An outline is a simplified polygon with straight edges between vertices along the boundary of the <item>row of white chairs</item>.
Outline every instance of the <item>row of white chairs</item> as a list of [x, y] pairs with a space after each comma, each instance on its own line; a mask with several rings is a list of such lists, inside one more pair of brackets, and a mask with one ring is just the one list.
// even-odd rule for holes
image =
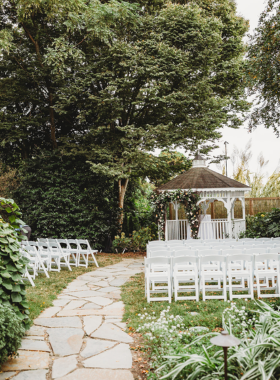
[[71, 271], [71, 266], [81, 266], [88, 267], [89, 263], [93, 262], [98, 268], [98, 264], [95, 255], [98, 251], [91, 248], [88, 240], [74, 239], [38, 239], [38, 242], [26, 241], [22, 241], [21, 254], [28, 259], [29, 263], [26, 267], [24, 277], [30, 282], [32, 286], [35, 286], [34, 281], [38, 273], [44, 273], [49, 279], [48, 271], [55, 271], [60, 272], [61, 267], [66, 267]]
[[[249, 298], [254, 299], [254, 287], [257, 291], [258, 297], [280, 297], [280, 289], [279, 285], [280, 273], [280, 255], [276, 253], [253, 254], [253, 253], [231, 254], [226, 256], [216, 255], [212, 252], [211, 256], [196, 256], [162, 257], [145, 258], [145, 290], [148, 302], [153, 301], [162, 301], [166, 300], [171, 302], [173, 292], [175, 300], [194, 300], [199, 301], [200, 291], [204, 302], [206, 299], [220, 299], [227, 300], [227, 291], [229, 291], [229, 296], [230, 300], [237, 298]], [[167, 292], [167, 297], [152, 297], [151, 294], [156, 293], [164, 293]], [[274, 290], [273, 294], [262, 292]], [[189, 295], [179, 295], [182, 293], [192, 293]], [[217, 294], [207, 294], [209, 291]], [[245, 291], [248, 293], [240, 294]]]
[[212, 246], [206, 247], [202, 246], [198, 247], [186, 247], [182, 246], [178, 247], [167, 247], [159, 248], [157, 247], [147, 250], [147, 258], [156, 257], [168, 257], [191, 256], [199, 256], [222, 255], [224, 256], [236, 254], [257, 254], [276, 253], [280, 253], [280, 244], [264, 245], [255, 245], [251, 244], [247, 246], [247, 245], [238, 246], [234, 245], [222, 246]]

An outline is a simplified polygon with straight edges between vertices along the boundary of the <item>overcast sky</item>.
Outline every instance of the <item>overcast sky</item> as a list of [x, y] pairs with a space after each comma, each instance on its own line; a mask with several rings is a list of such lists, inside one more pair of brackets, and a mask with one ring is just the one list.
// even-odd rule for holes
[[[253, 155], [250, 167], [252, 171], [257, 171], [257, 157], [261, 151], [266, 159], [270, 161], [266, 168], [268, 175], [272, 174], [278, 165], [280, 157], [280, 141], [270, 129], [266, 129], [263, 127], [259, 127], [251, 133], [249, 134], [246, 129], [246, 125], [237, 130], [228, 128], [225, 128], [223, 132], [223, 138], [221, 139], [219, 144], [221, 148], [213, 151], [214, 156], [224, 152], [224, 141], [228, 141], [228, 153], [229, 157], [234, 145], [239, 148], [244, 148], [247, 142], [252, 138], [252, 151]], [[250, 33], [257, 27], [260, 14], [265, 8], [266, 0], [234, 0], [236, 1], [238, 13], [250, 22]], [[232, 176], [232, 167], [230, 162], [228, 163], [229, 169], [229, 175]], [[210, 165], [211, 169], [218, 171], [216, 165]]]

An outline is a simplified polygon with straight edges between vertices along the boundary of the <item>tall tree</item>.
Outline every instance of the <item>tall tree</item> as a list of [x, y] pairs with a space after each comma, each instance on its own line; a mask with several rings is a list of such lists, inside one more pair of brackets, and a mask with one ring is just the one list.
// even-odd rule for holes
[[259, 125], [263, 125], [267, 128], [272, 128], [279, 138], [280, 102], [280, 85], [279, 81], [280, 71], [280, 0], [269, 0], [267, 4], [266, 8], [260, 17], [258, 26], [251, 38], [249, 46], [247, 66], [247, 79], [251, 94], [256, 95], [255, 104], [250, 119], [250, 128], [253, 129]]
[[78, 131], [82, 127], [77, 121], [78, 110], [71, 108], [64, 114], [59, 115], [54, 108], [58, 98], [58, 91], [65, 83], [64, 78], [58, 73], [53, 72], [52, 67], [47, 57], [49, 50], [55, 47], [60, 49], [60, 55], [76, 57], [79, 51], [74, 48], [86, 40], [101, 40], [107, 43], [113, 38], [115, 25], [119, 22], [128, 22], [135, 17], [133, 13], [136, 7], [124, 2], [112, 0], [103, 5], [99, 0], [48, 0], [44, 1], [32, 0], [1, 0], [0, 5], [0, 46], [1, 50], [0, 63], [0, 107], [1, 111], [0, 134], [0, 156], [4, 162], [8, 162], [14, 165], [19, 159], [31, 157], [37, 147], [56, 149], [58, 145], [58, 138]]
[[[69, 138], [64, 140], [64, 152], [85, 154], [92, 163], [92, 170], [112, 177], [119, 182], [119, 208], [123, 208], [125, 193], [129, 179], [153, 165], [156, 158], [148, 152], [153, 152], [155, 148], [182, 147], [188, 151], [193, 151], [200, 147], [201, 151], [206, 153], [215, 146], [215, 141], [221, 136], [219, 129], [226, 125], [237, 128], [241, 122], [239, 115], [249, 107], [244, 97], [243, 74], [243, 57], [244, 49], [242, 38], [247, 29], [245, 20], [237, 16], [234, 2], [229, 0], [219, 1], [190, 1], [185, 4], [168, 3], [155, 13], [144, 13], [137, 26], [129, 25], [116, 31], [116, 40], [110, 45], [85, 42], [78, 47], [83, 53], [83, 57], [78, 61], [64, 60], [63, 65], [67, 85], [61, 89], [60, 96], [61, 101], [56, 106], [56, 112], [67, 113], [67, 109], [79, 109], [78, 122], [87, 124], [89, 128], [87, 134], [75, 133]], [[50, 56], [60, 56], [57, 48]], [[61, 66], [56, 65], [56, 70], [61, 70]], [[51, 61], [54, 66], [57, 59]], [[74, 68], [70, 73], [68, 67]]]

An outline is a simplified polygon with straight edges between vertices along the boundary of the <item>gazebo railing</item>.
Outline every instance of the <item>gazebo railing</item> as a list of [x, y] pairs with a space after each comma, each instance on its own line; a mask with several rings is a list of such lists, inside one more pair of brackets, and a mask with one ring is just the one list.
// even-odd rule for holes
[[[213, 219], [215, 220], [203, 221], [200, 223], [199, 234], [198, 236], [203, 239], [224, 239], [230, 237], [229, 228], [229, 223], [227, 219]], [[191, 238], [191, 233], [188, 221], [186, 220], [166, 220], [166, 240], [186, 240]], [[240, 232], [245, 231], [245, 220], [241, 220], [237, 219], [237, 220], [232, 221], [232, 237], [237, 238]]]

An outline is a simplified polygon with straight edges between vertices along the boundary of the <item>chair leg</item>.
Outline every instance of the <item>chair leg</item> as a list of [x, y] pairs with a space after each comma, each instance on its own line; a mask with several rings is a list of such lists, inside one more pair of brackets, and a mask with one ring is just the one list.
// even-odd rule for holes
[[229, 296], [231, 302], [233, 298], [232, 289], [232, 277], [231, 273], [228, 274], [229, 282]]
[[95, 263], [96, 267], [100, 267], [99, 266], [95, 257], [94, 253], [91, 253], [92, 256]]

